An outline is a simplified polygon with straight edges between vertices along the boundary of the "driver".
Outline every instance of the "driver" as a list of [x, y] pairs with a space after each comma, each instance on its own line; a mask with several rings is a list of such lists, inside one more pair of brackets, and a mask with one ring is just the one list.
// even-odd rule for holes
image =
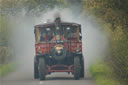
[[57, 41], [62, 40], [66, 40], [62, 34], [62, 36], [58, 34], [56, 35], [55, 35], [51, 41], [54, 41], [59, 40]]
[[45, 33], [41, 33], [40, 40], [41, 41], [45, 41], [45, 38], [46, 34]]
[[48, 41], [49, 39], [48, 35], [44, 32], [42, 34], [41, 32], [40, 41]]

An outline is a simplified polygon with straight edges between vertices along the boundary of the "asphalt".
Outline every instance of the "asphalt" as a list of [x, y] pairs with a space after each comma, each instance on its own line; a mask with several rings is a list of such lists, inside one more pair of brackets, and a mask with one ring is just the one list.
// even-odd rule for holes
[[28, 65], [27, 63], [25, 64], [20, 65], [22, 66], [16, 67], [18, 68], [14, 71], [10, 73], [4, 77], [0, 78], [0, 85], [96, 85], [95, 81], [90, 77], [86, 77], [79, 80], [74, 80], [73, 76], [72, 74], [64, 73], [52, 73], [52, 74], [47, 76], [46, 79], [47, 80], [41, 81], [38, 79], [35, 80], [33, 77], [33, 65], [29, 63], [33, 63], [32, 62], [28, 62]]

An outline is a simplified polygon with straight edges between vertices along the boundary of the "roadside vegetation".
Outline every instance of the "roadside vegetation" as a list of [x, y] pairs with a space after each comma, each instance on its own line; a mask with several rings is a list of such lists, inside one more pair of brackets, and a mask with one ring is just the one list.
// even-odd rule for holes
[[92, 76], [96, 81], [97, 85], [124, 85], [121, 83], [124, 83], [119, 81], [113, 76], [115, 76], [114, 73], [113, 68], [108, 65], [108, 63], [102, 62], [97, 62], [99, 63], [92, 64], [89, 69], [90, 72]]
[[11, 61], [12, 61], [13, 55], [12, 51], [9, 45], [9, 36], [10, 34], [9, 25], [8, 21], [7, 16], [0, 14], [0, 77], [4, 76], [5, 75], [9, 72], [12, 71], [13, 65]]
[[[128, 1], [126, 0], [86, 0], [82, 0], [84, 1], [83, 5], [83, 9], [93, 15], [97, 17], [99, 21], [98, 22], [102, 27], [108, 35], [110, 47], [108, 48], [110, 49], [109, 56], [106, 56], [105, 61], [105, 63], [104, 63], [93, 65], [90, 68], [91, 73], [96, 80], [99, 85], [116, 85], [117, 85], [119, 84], [113, 83], [118, 81], [121, 82], [119, 85], [126, 85], [124, 83], [127, 85], [128, 84], [127, 80], [128, 82], [128, 33], [127, 35], [128, 29], [127, 30], [128, 26]], [[113, 77], [106, 77], [109, 76], [108, 75]], [[110, 84], [109, 83], [109, 82], [113, 82]], [[104, 69], [108, 68], [107, 69], [107, 70]], [[101, 69], [103, 70], [100, 70]], [[111, 71], [113, 72], [110, 72]]]
[[15, 67], [16, 69], [16, 64], [14, 63], [8, 63], [10, 64], [6, 64], [0, 65], [0, 77], [2, 77], [6, 75], [10, 72], [14, 71]]

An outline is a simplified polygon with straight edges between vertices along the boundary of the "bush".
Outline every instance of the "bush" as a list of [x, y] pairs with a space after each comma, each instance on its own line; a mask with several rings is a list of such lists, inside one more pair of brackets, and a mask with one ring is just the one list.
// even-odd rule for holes
[[4, 64], [2, 65], [1, 63], [0, 68], [0, 77], [1, 77], [8, 74], [10, 72], [14, 70], [12, 69], [14, 69], [16, 65], [11, 63], [12, 64]]
[[90, 70], [91, 74], [95, 77], [97, 77], [98, 74], [98, 76], [101, 75], [106, 75], [112, 73], [111, 70], [106, 64], [102, 63], [97, 63], [99, 64], [95, 64], [91, 65]]
[[106, 76], [101, 77], [103, 76], [99, 76], [96, 80], [97, 83], [98, 81], [98, 85], [117, 85], [115, 80], [109, 79], [105, 79], [104, 77]]
[[90, 72], [92, 76], [96, 81], [97, 85], [121, 85], [114, 79], [112, 73], [113, 75], [112, 71], [113, 72], [111, 68], [105, 63], [103, 62], [104, 63], [99, 63], [91, 65], [89, 71], [90, 69]]

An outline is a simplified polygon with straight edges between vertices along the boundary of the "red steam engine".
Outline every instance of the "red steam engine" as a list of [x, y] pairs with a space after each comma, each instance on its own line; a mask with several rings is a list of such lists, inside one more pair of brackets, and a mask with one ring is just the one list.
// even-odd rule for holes
[[34, 58], [34, 77], [35, 79], [39, 78], [40, 80], [44, 80], [46, 79], [46, 75], [50, 74], [53, 72], [66, 72], [71, 73], [75, 76], [74, 77], [76, 80], [82, 77], [84, 77], [84, 61], [82, 53], [82, 38], [81, 29], [81, 25], [76, 23], [62, 22], [61, 21], [60, 17], [57, 17], [54, 22], [50, 23], [40, 24], [42, 25], [36, 25], [35, 28], [35, 42], [36, 40], [35, 46], [35, 50], [36, 54]]

